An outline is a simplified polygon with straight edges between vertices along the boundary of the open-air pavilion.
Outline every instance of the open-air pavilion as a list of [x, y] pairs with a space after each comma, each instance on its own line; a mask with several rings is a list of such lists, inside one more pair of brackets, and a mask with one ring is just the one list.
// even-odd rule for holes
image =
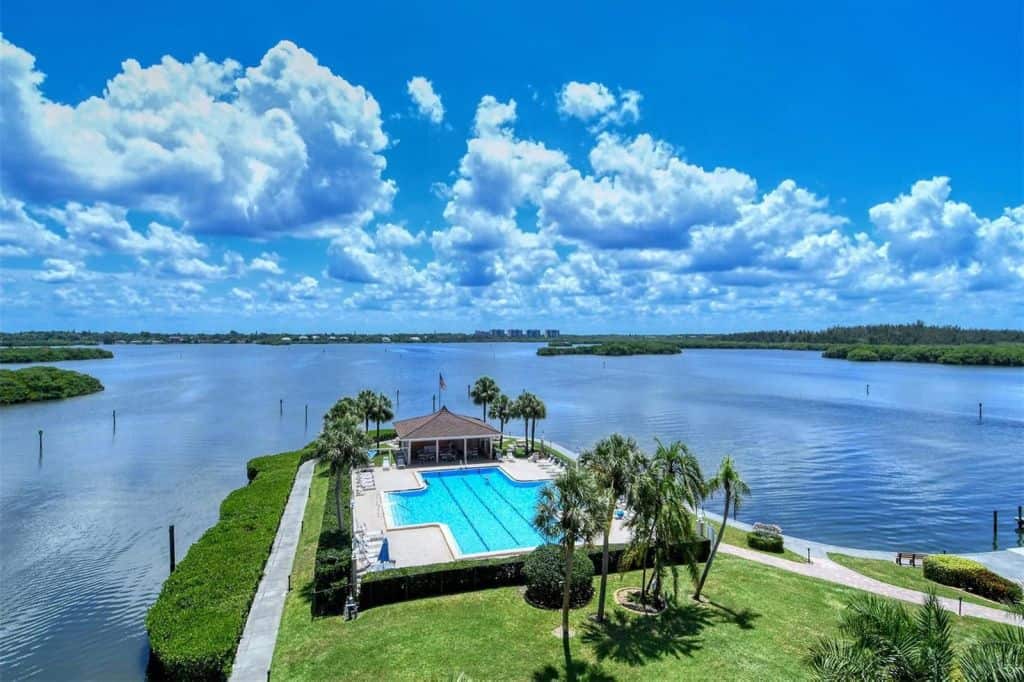
[[438, 464], [456, 462], [467, 462], [474, 459], [495, 459], [494, 441], [501, 435], [497, 429], [479, 419], [454, 413], [442, 406], [440, 410], [427, 415], [395, 421], [394, 425], [402, 454], [408, 464]]

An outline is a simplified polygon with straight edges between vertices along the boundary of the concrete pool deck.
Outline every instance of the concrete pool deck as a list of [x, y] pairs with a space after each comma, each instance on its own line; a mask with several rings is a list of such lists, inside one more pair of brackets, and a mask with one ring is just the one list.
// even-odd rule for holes
[[[389, 525], [384, 509], [387, 493], [422, 488], [424, 484], [420, 474], [435, 471], [453, 471], [496, 466], [515, 481], [543, 481], [552, 479], [552, 471], [540, 464], [523, 459], [511, 461], [484, 460], [466, 465], [431, 466], [384, 469], [378, 466], [373, 469], [375, 489], [362, 491], [353, 482], [354, 496], [354, 519], [357, 530], [362, 530], [368, 535], [383, 535], [387, 538], [390, 555], [397, 567], [413, 566], [449, 562], [460, 558], [450, 532], [440, 524], [428, 524], [405, 527], [394, 527]], [[494, 556], [522, 553], [520, 551], [493, 552]]]

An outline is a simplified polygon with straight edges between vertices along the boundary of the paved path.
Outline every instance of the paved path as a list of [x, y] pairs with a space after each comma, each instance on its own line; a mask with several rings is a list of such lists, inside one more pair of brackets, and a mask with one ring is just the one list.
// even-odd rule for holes
[[[866, 591], [879, 595], [920, 605], [926, 597], [924, 593], [896, 586], [870, 578], [838, 564], [825, 557], [813, 558], [811, 564], [801, 563], [761, 553], [745, 548], [723, 543], [719, 546], [722, 552], [791, 572]], [[1012, 614], [1001, 610], [965, 602], [961, 605], [963, 615], [986, 619], [992, 621], [1022, 626], [1021, 621]], [[955, 613], [959, 607], [957, 600], [941, 597], [938, 599], [943, 607]]]
[[288, 588], [288, 583], [301, 530], [304, 512], [309, 493], [315, 462], [311, 459], [300, 466], [279, 525], [278, 531], [243, 632], [229, 680], [239, 682], [266, 682], [271, 663]]
[[[871, 550], [833, 545], [788, 535], [784, 535], [784, 547], [804, 557], [809, 549], [812, 558], [827, 558], [828, 553], [836, 553], [863, 558], [893, 561], [895, 556], [895, 550]], [[977, 561], [996, 573], [1008, 579], [1018, 582], [1024, 582], [1024, 548], [1012, 548], [1004, 550], [957, 555]], [[749, 532], [752, 528], [750, 524], [731, 519], [728, 524]], [[705, 515], [717, 523], [721, 523], [721, 516], [710, 511], [705, 511]]]

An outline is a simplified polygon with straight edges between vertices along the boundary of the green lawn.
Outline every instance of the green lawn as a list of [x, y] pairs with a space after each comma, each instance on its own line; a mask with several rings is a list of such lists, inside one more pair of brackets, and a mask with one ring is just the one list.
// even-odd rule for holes
[[[556, 679], [566, 676], [560, 641], [551, 634], [561, 618], [559, 612], [536, 609], [525, 603], [518, 588], [503, 588], [395, 604], [367, 610], [356, 621], [346, 623], [341, 617], [311, 618], [309, 595], [315, 549], [328, 484], [322, 468], [317, 468], [294, 569], [295, 590], [288, 596], [272, 668], [272, 680], [362, 679], [449, 679], [462, 672], [472, 679]], [[680, 605], [658, 618], [633, 617], [617, 607], [611, 609], [611, 624], [601, 629], [585, 619], [597, 602], [572, 613], [574, 669], [581, 680], [710, 678], [727, 679], [806, 679], [809, 673], [802, 662], [808, 647], [818, 636], [835, 631], [840, 611], [852, 590], [723, 555], [717, 559], [705, 592], [713, 603], [699, 608], [683, 598]], [[982, 623], [968, 618], [958, 622], [958, 638], [969, 638]], [[638, 584], [637, 573], [611, 577], [610, 589]]]
[[969, 592], [937, 583], [924, 577], [922, 569], [918, 567], [900, 566], [890, 561], [861, 558], [835, 553], [828, 553], [829, 558], [835, 562], [869, 577], [897, 586], [925, 592], [933, 588], [937, 595], [954, 599], [962, 596], [964, 601], [999, 609], [1011, 610], [1004, 605], [975, 595]]
[[[727, 525], [723, 539], [723, 543], [734, 545], [765, 554], [801, 563], [806, 563], [806, 558], [788, 549], [784, 549], [782, 554], [755, 549], [748, 546], [746, 539], [746, 531], [732, 526]], [[716, 532], [719, 528], [719, 522], [713, 522]]]

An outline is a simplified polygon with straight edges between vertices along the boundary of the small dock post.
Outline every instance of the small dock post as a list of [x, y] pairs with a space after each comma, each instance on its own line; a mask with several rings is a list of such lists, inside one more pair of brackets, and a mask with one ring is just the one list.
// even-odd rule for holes
[[870, 395], [870, 384], [866, 384], [866, 395]]
[[39, 428], [38, 432], [39, 448], [39, 457], [41, 458], [43, 454], [43, 430]]
[[171, 524], [168, 529], [169, 537], [169, 557], [170, 573], [173, 573], [176, 567], [175, 554], [175, 528], [173, 524]]
[[993, 547], [995, 550], [998, 546], [998, 510], [993, 510]]
[[279, 416], [283, 416], [283, 399], [279, 399]]
[[983, 406], [982, 402], [978, 402], [978, 422], [981, 423], [983, 418]]
[[116, 432], [117, 420], [116, 414], [116, 410], [115, 408], [112, 412], [113, 431]]
[[305, 429], [309, 430], [308, 429], [308, 404], [309, 403], [305, 404]]

